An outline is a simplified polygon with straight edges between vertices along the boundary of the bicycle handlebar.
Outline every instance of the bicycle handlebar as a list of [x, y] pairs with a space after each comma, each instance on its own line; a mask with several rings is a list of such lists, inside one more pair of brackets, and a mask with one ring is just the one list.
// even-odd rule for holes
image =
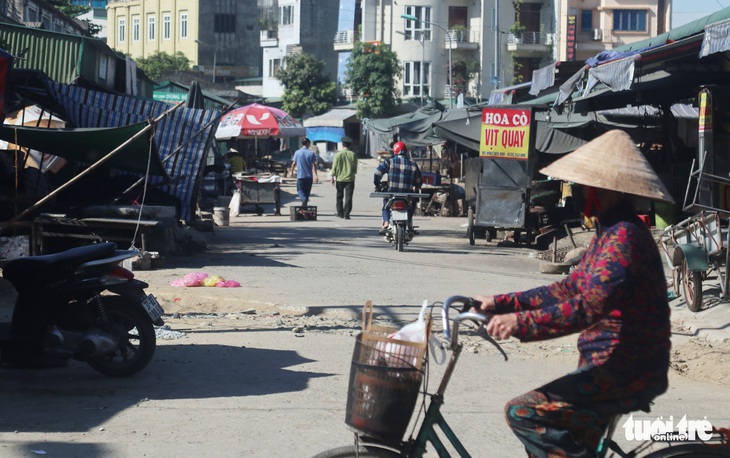
[[[472, 298], [464, 296], [451, 296], [444, 301], [442, 312], [442, 321], [444, 336], [449, 342], [449, 349], [454, 350], [458, 345], [458, 332], [461, 321], [470, 320], [475, 321], [480, 327], [480, 331], [489, 321], [492, 315], [470, 311], [470, 308], [479, 308], [479, 302]], [[453, 330], [450, 330], [449, 321], [449, 313], [450, 309], [454, 303], [459, 303], [463, 304], [460, 314], [453, 319]], [[479, 334], [498, 349], [506, 361], [508, 357], [506, 353], [495, 339], [485, 332]]]

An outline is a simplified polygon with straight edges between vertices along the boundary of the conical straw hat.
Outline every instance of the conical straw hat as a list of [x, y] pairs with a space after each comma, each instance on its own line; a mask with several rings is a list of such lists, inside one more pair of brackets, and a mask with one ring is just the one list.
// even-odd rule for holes
[[665, 202], [674, 203], [673, 198], [628, 134], [620, 130], [610, 130], [540, 170], [542, 174], [566, 181], [625, 193]]

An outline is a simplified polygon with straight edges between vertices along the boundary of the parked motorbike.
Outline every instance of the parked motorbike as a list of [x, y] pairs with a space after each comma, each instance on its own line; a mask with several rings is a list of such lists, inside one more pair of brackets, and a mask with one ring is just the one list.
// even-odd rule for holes
[[379, 189], [372, 193], [371, 192], [370, 197], [378, 197], [387, 199], [384, 205], [390, 209], [390, 213], [389, 224], [386, 230], [385, 236], [385, 240], [400, 252], [404, 251], [404, 246], [410, 243], [413, 239], [415, 232], [408, 224], [408, 214], [410, 210], [415, 204], [414, 199], [424, 198], [428, 196], [418, 193], [403, 193], [383, 191]]
[[120, 266], [120, 262], [138, 254], [137, 250], [118, 250], [116, 244], [108, 242], [75, 248], [55, 254], [20, 258], [8, 262], [3, 268], [3, 277], [11, 282], [18, 294], [10, 323], [0, 323], [0, 363], [23, 367], [49, 367], [66, 365], [70, 359], [85, 361], [98, 372], [110, 376], [120, 377], [133, 375], [145, 368], [152, 358], [156, 347], [155, 325], [163, 326], [163, 310], [153, 295], [144, 293], [149, 284], [134, 279], [132, 272]]

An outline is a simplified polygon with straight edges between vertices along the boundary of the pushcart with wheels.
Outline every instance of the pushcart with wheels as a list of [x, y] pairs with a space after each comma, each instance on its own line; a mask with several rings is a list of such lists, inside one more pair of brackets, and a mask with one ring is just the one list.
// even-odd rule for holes
[[[723, 300], [730, 298], [730, 278], [727, 272], [730, 256], [728, 249], [730, 233], [728, 226], [730, 207], [727, 196], [730, 189], [730, 164], [719, 152], [725, 153], [730, 137], [726, 132], [713, 128], [713, 122], [717, 125], [723, 125], [730, 115], [725, 109], [730, 98], [730, 88], [709, 86], [701, 88], [698, 95], [698, 103], [700, 112], [697, 156], [692, 162], [682, 208], [684, 213], [691, 215], [682, 221], [663, 230], [660, 237], [660, 243], [664, 256], [672, 271], [673, 286], [676, 297], [683, 295], [688, 307], [693, 313], [702, 309], [706, 295], [702, 283], [716, 278], [719, 285], [718, 299]], [[724, 147], [715, 152], [716, 144]]]
[[496, 238], [499, 230], [513, 231], [516, 244], [523, 240], [526, 244], [540, 244], [544, 241], [549, 242], [554, 232], [550, 228], [560, 228], [565, 208], [558, 206], [561, 201], [560, 181], [553, 180], [535, 181], [531, 179], [533, 166], [529, 161], [518, 161], [502, 159], [473, 158], [465, 161], [465, 189], [467, 208], [467, 235], [470, 245], [475, 245], [477, 239], [485, 239], [489, 242]]
[[703, 303], [703, 281], [712, 277], [714, 273], [719, 281], [720, 290], [719, 299], [727, 299], [730, 291], [730, 278], [727, 274], [726, 268], [728, 264], [728, 228], [722, 226], [723, 222], [719, 212], [713, 211], [703, 211], [698, 214], [686, 219], [675, 225], [667, 227], [661, 234], [660, 241], [664, 256], [672, 272], [674, 292], [676, 296], [684, 295], [688, 308], [694, 312], [700, 311]]
[[255, 206], [256, 213], [260, 216], [263, 214], [263, 209], [262, 204], [275, 204], [275, 215], [280, 215], [280, 206], [281, 208], [280, 194], [281, 176], [277, 175], [257, 176], [238, 173], [233, 176], [236, 180], [235, 185], [241, 196], [240, 203], [241, 206], [251, 205]]

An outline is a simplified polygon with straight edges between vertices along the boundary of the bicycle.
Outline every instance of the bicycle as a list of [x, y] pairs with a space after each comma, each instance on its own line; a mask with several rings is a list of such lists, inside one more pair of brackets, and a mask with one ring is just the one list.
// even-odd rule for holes
[[[436, 425], [461, 458], [471, 456], [448, 424], [441, 412], [441, 408], [444, 403], [444, 395], [464, 345], [458, 341], [459, 329], [462, 322], [471, 321], [477, 324], [481, 331], [490, 318], [489, 315], [468, 311], [477, 304], [473, 299], [462, 296], [452, 296], [443, 303], [442, 315], [444, 339], [452, 353], [437, 391], [430, 395], [423, 390], [423, 395], [431, 398], [416, 435], [412, 435], [408, 439], [395, 443], [369, 436], [361, 431], [355, 432], [355, 444], [336, 448], [318, 454], [313, 458], [384, 457], [422, 457], [426, 452], [428, 443], [432, 446], [440, 457], [450, 457], [448, 450], [436, 432]], [[646, 440], [630, 451], [625, 451], [611, 438], [622, 416], [617, 414], [607, 429], [596, 453], [597, 458], [614, 457], [632, 458], [642, 456], [646, 458], [659, 458], [704, 457], [709, 458], [730, 457], [730, 430], [714, 430], [711, 439], [705, 441], [697, 440], [689, 442]], [[508, 356], [499, 343], [485, 332], [478, 333], [497, 348], [507, 361]], [[453, 319], [453, 329], [450, 329], [449, 312], [453, 304], [462, 304], [462, 308], [452, 307], [461, 312]], [[640, 455], [657, 443], [665, 444], [666, 447], [652, 452], [646, 455]]]

